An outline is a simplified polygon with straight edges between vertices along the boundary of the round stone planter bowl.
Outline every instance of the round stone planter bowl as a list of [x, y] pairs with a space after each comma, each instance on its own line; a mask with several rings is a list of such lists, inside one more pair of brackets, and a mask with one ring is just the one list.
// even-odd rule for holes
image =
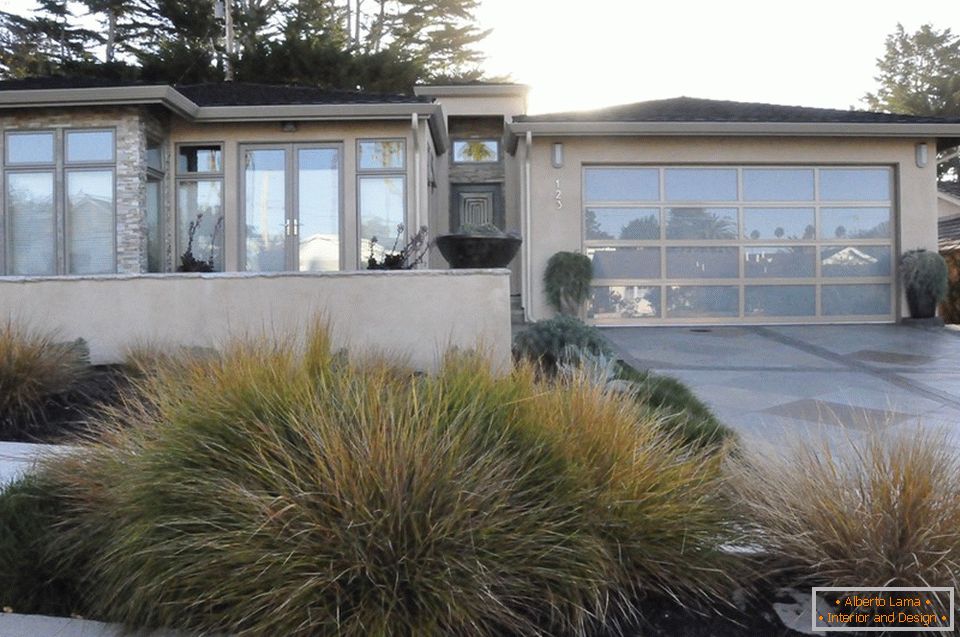
[[437, 237], [436, 244], [442, 255], [453, 269], [478, 268], [502, 268], [507, 266], [516, 254], [522, 242], [519, 237], [505, 236], [506, 237], [451, 234]]

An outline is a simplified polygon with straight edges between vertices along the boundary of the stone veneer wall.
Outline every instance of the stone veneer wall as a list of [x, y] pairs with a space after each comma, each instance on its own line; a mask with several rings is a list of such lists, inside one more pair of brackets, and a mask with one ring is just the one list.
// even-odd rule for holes
[[[146, 271], [146, 227], [144, 214], [146, 198], [146, 147], [145, 130], [159, 126], [149, 114], [137, 107], [94, 108], [90, 107], [55, 109], [27, 109], [3, 114], [0, 118], [0, 127], [3, 131], [84, 128], [111, 128], [115, 130], [116, 148], [116, 257], [117, 273], [138, 273]], [[58, 209], [57, 228], [64, 228], [63, 211]], [[63, 192], [62, 178], [58, 175], [56, 179], [58, 194]], [[62, 248], [58, 250], [58, 261], [61, 268], [65, 258]]]

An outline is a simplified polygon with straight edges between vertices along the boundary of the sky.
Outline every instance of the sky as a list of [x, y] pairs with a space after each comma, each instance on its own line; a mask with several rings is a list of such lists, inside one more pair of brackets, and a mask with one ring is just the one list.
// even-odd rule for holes
[[[505, 75], [530, 86], [530, 113], [580, 109], [684, 95], [694, 97], [837, 108], [862, 107], [861, 96], [875, 88], [876, 58], [883, 54], [885, 37], [901, 22], [909, 32], [926, 23], [960, 32], [960, 4], [951, 0], [592, 0], [483, 0], [477, 15], [480, 27], [494, 29], [481, 46], [487, 57], [485, 68], [492, 75]], [[26, 14], [35, 5], [33, 0], [3, 0], [4, 9]]]

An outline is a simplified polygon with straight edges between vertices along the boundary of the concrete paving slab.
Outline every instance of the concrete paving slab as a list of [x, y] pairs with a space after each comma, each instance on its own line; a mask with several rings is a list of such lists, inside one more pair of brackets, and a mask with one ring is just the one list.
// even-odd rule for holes
[[603, 330], [627, 362], [678, 378], [709, 404], [721, 420], [745, 436], [773, 438], [793, 431], [804, 437], [816, 434], [810, 430], [820, 411], [834, 414], [825, 418], [829, 430], [846, 426], [852, 430], [895, 428], [924, 418], [940, 424], [960, 419], [960, 331], [945, 329], [922, 329], [898, 325], [812, 325], [798, 326], [711, 328], [708, 332], [666, 327], [611, 328]]
[[122, 625], [81, 619], [5, 613], [0, 615], [0, 637], [176, 637], [181, 634], [171, 631], [126, 631]]

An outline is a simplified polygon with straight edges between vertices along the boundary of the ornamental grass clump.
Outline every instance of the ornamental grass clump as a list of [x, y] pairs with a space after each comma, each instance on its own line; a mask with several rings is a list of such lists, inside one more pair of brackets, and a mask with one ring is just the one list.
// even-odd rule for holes
[[785, 456], [744, 454], [737, 466], [733, 482], [738, 498], [755, 528], [754, 539], [797, 582], [827, 586], [849, 586], [852, 592], [859, 586], [900, 586], [905, 587], [960, 586], [960, 463], [955, 446], [941, 435], [919, 427], [891, 435], [876, 433], [832, 447], [829, 443], [796, 445]]
[[59, 342], [55, 333], [31, 329], [21, 323], [9, 319], [0, 323], [0, 439], [22, 439], [40, 433], [47, 420], [44, 410], [51, 402], [73, 390], [83, 378], [89, 368], [87, 350], [82, 341]]
[[197, 358], [180, 365], [161, 365], [140, 377], [138, 391], [104, 421], [101, 437], [74, 455], [48, 461], [43, 469], [68, 504], [53, 547], [59, 553], [91, 555], [88, 599], [96, 616], [133, 625], [240, 635], [436, 636], [447, 635], [575, 635], [631, 617], [637, 597], [664, 594], [690, 603], [727, 598], [731, 560], [719, 549], [732, 535], [719, 458], [689, 451], [640, 421], [645, 417], [634, 403], [585, 381], [544, 384], [529, 365], [498, 376], [478, 354], [449, 354], [437, 374], [425, 376], [381, 360], [354, 362], [332, 351], [326, 330], [314, 329], [302, 344], [264, 341], [234, 345], [218, 357]]

